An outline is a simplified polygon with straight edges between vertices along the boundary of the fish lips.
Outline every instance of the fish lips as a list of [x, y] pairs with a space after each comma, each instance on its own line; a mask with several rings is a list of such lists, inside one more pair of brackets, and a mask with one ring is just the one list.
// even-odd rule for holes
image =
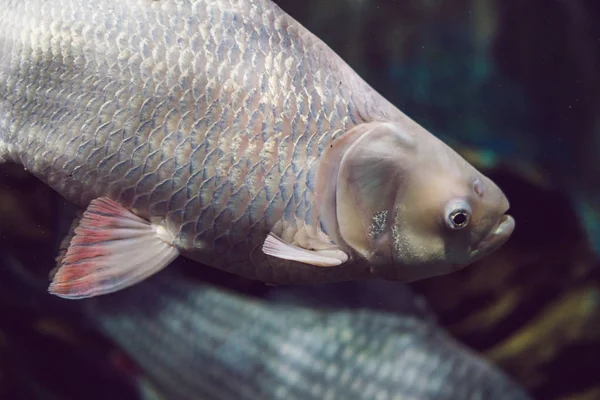
[[472, 261], [470, 262], [476, 261], [495, 251], [505, 244], [512, 234], [516, 225], [515, 219], [510, 214], [503, 214], [500, 218], [498, 223], [495, 228], [484, 237], [472, 254]]

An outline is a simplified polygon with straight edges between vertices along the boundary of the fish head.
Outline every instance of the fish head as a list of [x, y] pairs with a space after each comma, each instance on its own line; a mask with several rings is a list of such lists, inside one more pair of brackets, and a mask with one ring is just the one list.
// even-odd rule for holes
[[[368, 123], [357, 127], [338, 143], [325, 158], [330, 157], [320, 168], [323, 173], [317, 187], [323, 197], [319, 198], [323, 225], [337, 244], [370, 263], [374, 274], [389, 279], [412, 281], [449, 273], [462, 268], [500, 248], [510, 238], [515, 226], [515, 220], [508, 215], [509, 201], [500, 188], [447, 145], [415, 123]], [[335, 161], [338, 168], [331, 167]]]
[[390, 273], [405, 281], [410, 281], [448, 273], [461, 269], [498, 249], [509, 239], [515, 227], [515, 219], [506, 214], [510, 207], [508, 199], [499, 187], [490, 179], [477, 170], [447, 145], [432, 137], [423, 141], [421, 149], [414, 149], [420, 154], [413, 158], [414, 165], [404, 177], [394, 202], [388, 235], [379, 252], [389, 251], [388, 259], [402, 268], [391, 268]]

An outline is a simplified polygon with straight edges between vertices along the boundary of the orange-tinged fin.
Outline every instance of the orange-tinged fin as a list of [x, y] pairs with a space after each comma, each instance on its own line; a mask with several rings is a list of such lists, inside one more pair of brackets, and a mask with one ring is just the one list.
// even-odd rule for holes
[[49, 279], [52, 280], [62, 265], [62, 261], [69, 247], [71, 241], [75, 235], [75, 229], [79, 226], [83, 213], [82, 211], [79, 211], [76, 216], [73, 220], [67, 234], [65, 235], [63, 239], [59, 245], [57, 256], [55, 257], [56, 265], [49, 273]]
[[295, 261], [316, 266], [327, 267], [337, 266], [347, 261], [349, 256], [343, 251], [335, 249], [329, 250], [307, 250], [288, 243], [270, 232], [263, 244], [262, 250], [266, 254], [278, 258]]
[[60, 297], [71, 299], [87, 298], [114, 292], [133, 285], [156, 273], [168, 265], [178, 256], [179, 252], [172, 244], [172, 238], [165, 228], [142, 219], [108, 198], [99, 198], [92, 201], [83, 215], [68, 248], [50, 285], [49, 292]]

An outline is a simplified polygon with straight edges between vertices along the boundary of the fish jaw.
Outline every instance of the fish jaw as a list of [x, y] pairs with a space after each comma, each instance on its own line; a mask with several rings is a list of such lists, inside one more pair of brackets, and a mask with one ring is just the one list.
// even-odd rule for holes
[[[500, 219], [496, 226], [479, 244], [475, 250], [471, 254], [471, 261], [469, 264], [482, 258], [494, 252], [504, 245], [512, 235], [516, 225], [515, 219], [510, 215], [504, 214]], [[469, 265], [467, 264], [462, 266]]]

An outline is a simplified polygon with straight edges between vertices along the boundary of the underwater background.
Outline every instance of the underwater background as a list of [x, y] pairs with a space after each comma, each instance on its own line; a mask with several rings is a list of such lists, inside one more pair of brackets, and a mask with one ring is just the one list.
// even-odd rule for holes
[[[600, 28], [600, 2], [589, 0], [278, 0], [280, 6], [328, 44], [370, 84], [412, 118], [452, 146], [500, 185], [510, 200], [517, 227], [510, 241], [494, 254], [459, 272], [410, 284], [413, 290], [426, 299], [439, 322], [450, 334], [503, 369], [536, 399], [600, 399], [600, 279], [598, 256], [600, 249]], [[110, 339], [70, 315], [44, 309], [43, 304], [11, 284], [5, 270], [0, 272], [0, 399], [137, 399], [130, 377], [132, 367]], [[2, 239], [3, 264], [19, 263], [43, 279], [54, 265], [56, 246], [60, 239], [58, 216], [61, 199], [20, 167], [10, 165], [0, 169], [0, 227]], [[212, 271], [202, 271], [196, 278], [249, 291], [265, 290], [253, 284]]]

